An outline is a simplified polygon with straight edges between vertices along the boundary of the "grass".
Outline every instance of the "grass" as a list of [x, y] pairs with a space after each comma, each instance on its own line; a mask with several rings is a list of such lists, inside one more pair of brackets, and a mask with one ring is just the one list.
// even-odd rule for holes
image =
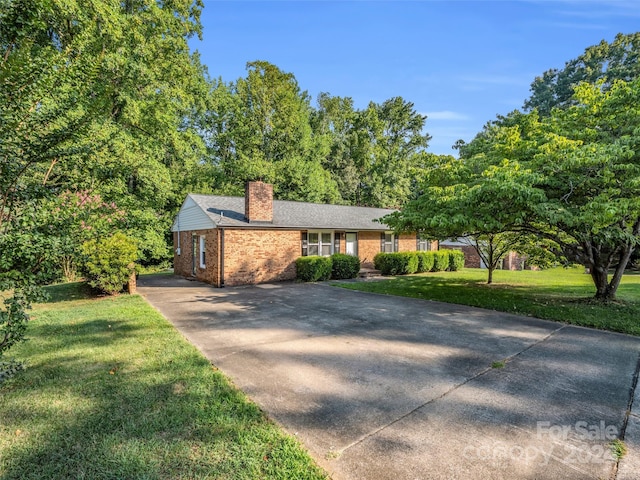
[[618, 301], [604, 305], [590, 300], [595, 292], [590, 276], [581, 268], [560, 268], [538, 271], [494, 271], [494, 284], [486, 285], [486, 270], [466, 269], [456, 272], [444, 272], [396, 277], [388, 280], [367, 282], [335, 283], [340, 287], [383, 294], [404, 296], [474, 306], [573, 324], [635, 335], [640, 335], [640, 275], [625, 275], [618, 290]]
[[613, 456], [618, 460], [622, 459], [627, 452], [627, 448], [625, 444], [622, 440], [616, 439], [612, 441], [610, 446]]
[[48, 287], [50, 302], [35, 306], [28, 330], [29, 340], [13, 348], [10, 355], [28, 361], [28, 369], [0, 386], [0, 479], [206, 479], [317, 479], [326, 478], [295, 439], [285, 434], [219, 372], [162, 317], [137, 295], [98, 299], [78, 283]]

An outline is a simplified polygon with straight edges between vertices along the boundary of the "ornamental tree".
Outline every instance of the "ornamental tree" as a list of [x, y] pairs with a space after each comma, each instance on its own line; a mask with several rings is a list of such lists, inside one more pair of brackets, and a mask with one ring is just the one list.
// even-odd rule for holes
[[567, 261], [583, 264], [590, 272], [595, 288], [595, 298], [602, 301], [613, 300], [630, 257], [640, 242], [640, 107], [637, 101], [640, 96], [640, 79], [629, 82], [615, 82], [606, 90], [601, 85], [580, 84], [575, 90], [571, 106], [553, 109], [549, 116], [541, 118], [535, 110], [527, 114], [516, 111], [491, 123], [468, 145], [461, 145], [462, 158], [448, 168], [449, 174], [439, 172], [441, 184], [426, 188], [423, 195], [400, 212], [387, 219], [389, 224], [399, 230], [420, 226], [430, 234], [442, 237], [469, 233], [494, 234], [508, 232], [534, 235], [537, 241]]

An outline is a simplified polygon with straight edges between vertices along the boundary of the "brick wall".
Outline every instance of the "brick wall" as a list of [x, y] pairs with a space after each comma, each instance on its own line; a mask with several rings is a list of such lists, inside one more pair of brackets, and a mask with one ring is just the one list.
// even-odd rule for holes
[[376, 254], [380, 253], [380, 232], [376, 231], [371, 232], [367, 231], [360, 231], [358, 234], [358, 255], [364, 268], [373, 268], [373, 260]]
[[301, 254], [301, 236], [300, 231], [261, 230], [225, 229], [224, 238], [224, 281], [227, 286], [289, 280], [294, 279], [296, 275], [295, 261]]
[[[174, 273], [185, 277], [192, 278], [211, 284], [218, 285], [219, 264], [218, 253], [218, 243], [219, 231], [215, 229], [208, 230], [198, 230], [194, 231], [180, 232], [180, 246], [181, 254], [177, 255], [178, 237], [178, 233], [174, 231]], [[199, 237], [205, 235], [205, 268], [200, 267], [200, 242]], [[196, 272], [194, 277], [193, 273], [193, 241], [194, 235], [196, 238]]]
[[273, 185], [261, 182], [247, 182], [245, 189], [245, 216], [249, 222], [255, 221], [268, 222], [273, 222]]
[[[295, 261], [301, 254], [301, 231], [285, 231], [269, 229], [226, 229], [224, 231], [224, 284], [229, 286], [288, 280], [294, 279], [296, 275]], [[192, 238], [196, 234], [196, 279], [218, 286], [220, 282], [220, 258], [219, 243], [220, 231], [216, 229], [180, 232], [181, 256], [176, 253], [178, 234], [174, 232], [174, 270], [177, 275], [192, 277]], [[363, 266], [373, 269], [373, 259], [380, 251], [380, 231], [359, 231], [358, 236], [358, 253]], [[415, 233], [399, 236], [398, 243], [399, 251], [415, 251], [416, 247]], [[206, 267], [201, 269], [199, 259], [199, 235], [205, 235], [206, 253]], [[340, 241], [341, 252], [345, 253], [346, 247], [343, 232]]]
[[440, 245], [440, 248], [444, 250], [448, 249], [455, 250], [459, 250], [463, 252], [465, 256], [465, 261], [464, 268], [481, 268], [481, 258], [473, 247], [468, 245], [460, 246], [454, 246]]
[[[186, 277], [191, 276], [192, 255], [191, 250], [191, 232], [173, 232], [174, 262], [174, 274]], [[179, 244], [181, 252], [179, 256], [177, 250]], [[180, 242], [178, 242], [178, 235], [180, 235]]]
[[417, 244], [416, 233], [412, 234], [401, 234], [398, 239], [398, 252], [413, 251], [417, 251]]

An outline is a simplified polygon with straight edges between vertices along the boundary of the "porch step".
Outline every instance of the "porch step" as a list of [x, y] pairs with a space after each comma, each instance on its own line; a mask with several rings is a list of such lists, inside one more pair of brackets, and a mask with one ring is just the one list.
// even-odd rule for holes
[[359, 275], [360, 278], [365, 278], [380, 277], [382, 273], [378, 270], [370, 268], [361, 268]]

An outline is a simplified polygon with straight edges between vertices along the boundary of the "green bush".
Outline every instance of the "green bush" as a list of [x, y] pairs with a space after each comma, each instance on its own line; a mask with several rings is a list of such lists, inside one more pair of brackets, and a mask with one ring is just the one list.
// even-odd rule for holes
[[384, 275], [400, 275], [417, 272], [418, 266], [418, 255], [414, 252], [401, 252], [397, 253], [379, 253], [374, 258], [374, 267]]
[[430, 251], [421, 251], [417, 252], [418, 262], [418, 266], [417, 273], [431, 272], [434, 264], [434, 252]]
[[121, 232], [117, 232], [113, 235], [99, 240], [94, 239], [83, 243], [82, 250], [84, 257], [83, 265], [89, 285], [111, 295], [121, 292], [127, 283], [134, 269], [134, 264], [138, 256], [138, 249], [135, 241]]
[[350, 279], [355, 278], [358, 276], [360, 269], [360, 259], [356, 256], [338, 253], [336, 253], [331, 256], [332, 264], [332, 269], [331, 278], [336, 279]]
[[397, 275], [401, 273], [402, 269], [402, 259], [392, 253], [378, 253], [374, 258], [374, 268], [379, 271], [384, 275]]
[[449, 250], [449, 264], [448, 271], [457, 271], [464, 268], [465, 259], [463, 251], [458, 250]]
[[307, 282], [322, 281], [327, 280], [331, 277], [332, 269], [332, 261], [331, 257], [313, 256], [303, 256], [305, 257], [300, 257], [296, 260], [297, 278], [303, 281]]
[[433, 252], [434, 256], [434, 263], [431, 271], [438, 272], [447, 270], [449, 267], [449, 250], [441, 250]]
[[412, 274], [417, 272], [418, 268], [419, 261], [418, 257], [417, 252], [403, 252], [397, 253], [403, 260], [403, 274]]

